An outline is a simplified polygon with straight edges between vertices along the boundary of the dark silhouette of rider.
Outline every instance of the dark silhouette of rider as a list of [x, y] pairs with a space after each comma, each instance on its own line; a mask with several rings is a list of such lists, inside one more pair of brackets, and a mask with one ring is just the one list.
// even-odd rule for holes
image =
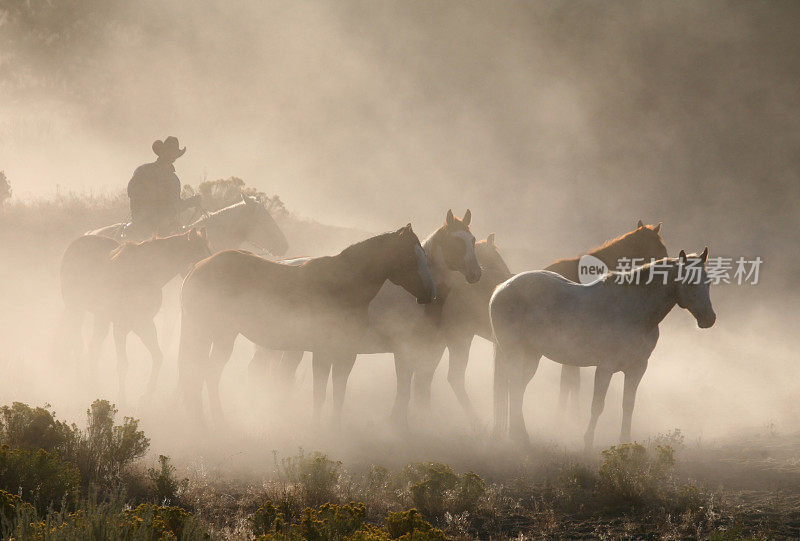
[[141, 234], [148, 235], [154, 234], [165, 235], [175, 233], [180, 227], [180, 211], [199, 203], [199, 196], [181, 200], [181, 183], [175, 172], [174, 161], [185, 153], [186, 148], [180, 148], [176, 137], [170, 136], [163, 141], [158, 140], [153, 143], [152, 149], [158, 157], [156, 161], [142, 165], [137, 168], [128, 184], [127, 191], [129, 198], [132, 224]]

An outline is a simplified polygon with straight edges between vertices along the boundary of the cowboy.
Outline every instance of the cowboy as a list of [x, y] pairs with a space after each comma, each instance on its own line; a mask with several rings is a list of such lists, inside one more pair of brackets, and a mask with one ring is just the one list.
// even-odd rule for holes
[[174, 161], [185, 153], [186, 148], [180, 148], [177, 137], [169, 136], [164, 141], [158, 140], [153, 143], [152, 149], [158, 157], [156, 161], [142, 165], [137, 168], [128, 184], [127, 193], [130, 199], [130, 206], [132, 225], [146, 235], [157, 234], [163, 235], [175, 233], [180, 227], [180, 212], [187, 208], [199, 204], [199, 196], [181, 200], [181, 183], [175, 172]]

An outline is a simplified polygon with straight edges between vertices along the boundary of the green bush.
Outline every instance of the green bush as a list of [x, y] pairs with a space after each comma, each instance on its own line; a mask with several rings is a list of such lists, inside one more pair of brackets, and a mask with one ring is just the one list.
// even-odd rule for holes
[[317, 506], [327, 502], [337, 502], [336, 488], [340, 480], [342, 463], [338, 461], [332, 461], [325, 454], [317, 452], [310, 455], [300, 452], [297, 456], [284, 459], [283, 467], [289, 481], [299, 487], [304, 501], [307, 506]]
[[34, 509], [32, 505], [22, 500], [23, 499], [19, 496], [0, 489], [0, 535], [3, 535], [5, 531], [12, 529], [20, 516], [24, 517], [29, 516], [34, 514]]
[[602, 452], [603, 461], [598, 473], [598, 488], [605, 504], [611, 507], [640, 504], [657, 499], [659, 494], [667, 488], [666, 483], [674, 467], [674, 452], [670, 446], [656, 446], [653, 451], [649, 451], [639, 443], [627, 443], [614, 446]]
[[72, 464], [62, 461], [57, 455], [41, 449], [34, 451], [23, 449], [10, 449], [6, 444], [0, 447], [0, 490], [19, 495], [23, 500], [33, 503], [40, 512], [59, 505], [68, 498], [73, 499], [79, 494], [80, 474]]
[[433, 526], [422, 518], [416, 509], [412, 509], [404, 512], [389, 513], [387, 519], [387, 529], [391, 539], [423, 541], [443, 541], [447, 538], [442, 531], [433, 527]]
[[64, 512], [50, 512], [40, 519], [19, 521], [15, 528], [5, 535], [10, 538], [40, 541], [76, 541], [88, 539], [137, 541], [188, 540], [208, 539], [209, 535], [192, 514], [178, 507], [163, 507], [150, 504], [143, 504], [133, 509], [125, 508], [123, 502], [113, 499], [98, 504], [94, 499], [85, 499], [76, 511], [70, 513]]
[[175, 478], [175, 468], [170, 462], [170, 458], [164, 455], [159, 455], [159, 468], [148, 468], [148, 476], [153, 484], [153, 490], [156, 501], [162, 504], [172, 504], [178, 501], [178, 491], [185, 490], [188, 483], [188, 479], [179, 480]]
[[32, 408], [28, 405], [20, 402], [15, 402], [10, 406], [0, 406], [0, 443], [7, 444], [13, 449], [25, 449], [34, 451], [40, 449], [50, 452], [58, 452], [63, 456], [78, 437], [79, 432], [77, 428], [55, 419], [55, 412], [50, 410], [49, 406]]

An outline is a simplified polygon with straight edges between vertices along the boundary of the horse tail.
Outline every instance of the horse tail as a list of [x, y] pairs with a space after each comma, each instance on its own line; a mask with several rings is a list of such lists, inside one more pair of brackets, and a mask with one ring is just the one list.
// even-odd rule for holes
[[501, 436], [507, 434], [508, 430], [509, 416], [509, 384], [508, 377], [502, 351], [499, 345], [495, 341], [494, 348], [494, 379], [493, 383], [494, 405], [494, 431], [497, 436]]
[[178, 358], [178, 389], [187, 412], [197, 422], [202, 425], [202, 389], [209, 362], [209, 357], [212, 340], [209, 333], [205, 331], [204, 326], [198, 318], [189, 313], [184, 309], [182, 314], [181, 329]]

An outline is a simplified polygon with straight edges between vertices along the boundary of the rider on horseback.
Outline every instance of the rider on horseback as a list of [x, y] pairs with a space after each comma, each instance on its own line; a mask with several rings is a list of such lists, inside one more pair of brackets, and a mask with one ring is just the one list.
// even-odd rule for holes
[[158, 140], [153, 143], [152, 149], [158, 157], [156, 161], [142, 165], [137, 168], [128, 184], [127, 193], [130, 199], [131, 225], [145, 235], [166, 235], [174, 233], [180, 228], [180, 214], [184, 209], [198, 206], [200, 202], [200, 195], [181, 200], [181, 184], [175, 172], [174, 161], [185, 153], [186, 148], [179, 148], [177, 137], [169, 136], [164, 141]]

